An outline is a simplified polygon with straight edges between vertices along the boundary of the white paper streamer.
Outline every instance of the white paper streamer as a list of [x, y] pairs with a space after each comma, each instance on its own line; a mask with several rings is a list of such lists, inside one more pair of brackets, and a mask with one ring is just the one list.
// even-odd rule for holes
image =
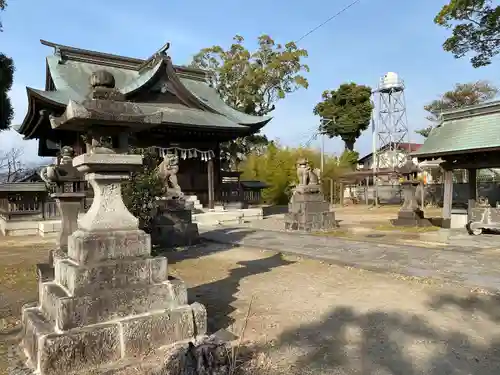
[[154, 147], [159, 150], [161, 155], [164, 156], [167, 154], [173, 154], [183, 159], [183, 160], [187, 159], [198, 158], [198, 156], [201, 160], [206, 162], [213, 159], [215, 157], [215, 153], [211, 150], [201, 150], [194, 148], [185, 149], [178, 147], [172, 147], [164, 148]]

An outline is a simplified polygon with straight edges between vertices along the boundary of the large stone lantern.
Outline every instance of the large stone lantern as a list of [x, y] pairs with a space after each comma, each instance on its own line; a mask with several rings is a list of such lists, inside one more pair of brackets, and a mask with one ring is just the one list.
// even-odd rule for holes
[[[139, 229], [138, 220], [127, 209], [121, 196], [121, 183], [129, 178], [129, 173], [142, 167], [142, 155], [126, 154], [128, 134], [161, 120], [157, 115], [144, 113], [140, 108], [126, 101], [123, 95], [115, 88], [113, 75], [105, 70], [92, 74], [90, 97], [81, 104], [71, 101], [68, 105], [65, 113], [58, 117], [50, 116], [52, 129], [84, 133], [87, 152], [72, 159], [72, 165], [93, 187], [94, 199], [90, 208], [78, 221], [76, 228], [69, 228], [65, 233], [72, 232], [68, 237], [59, 240], [64, 251], [54, 254], [54, 280], [41, 280], [39, 287], [39, 301], [25, 306], [22, 311], [23, 330], [21, 346], [29, 369], [40, 375], [82, 374], [100, 374], [165, 373], [162, 362], [142, 359], [162, 348], [173, 348], [204, 336], [206, 329], [206, 309], [199, 303], [188, 304], [187, 287], [182, 281], [168, 276], [166, 257], [152, 257], [150, 235]], [[63, 189], [56, 198], [68, 198]]]

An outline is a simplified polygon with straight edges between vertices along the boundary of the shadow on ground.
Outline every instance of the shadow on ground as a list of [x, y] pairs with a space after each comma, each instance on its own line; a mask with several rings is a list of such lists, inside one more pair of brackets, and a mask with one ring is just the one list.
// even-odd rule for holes
[[290, 265], [296, 262], [285, 260], [281, 254], [276, 254], [266, 258], [238, 262], [239, 268], [231, 269], [229, 274], [226, 278], [192, 288], [188, 291], [189, 300], [192, 302], [200, 302], [206, 307], [208, 319], [208, 328], [210, 332], [215, 332], [220, 329], [224, 328], [228, 328], [236, 321], [230, 315], [237, 309], [232, 305], [237, 299], [236, 295], [239, 290], [240, 282], [245, 278], [251, 276], [269, 272], [273, 269], [278, 267]]
[[[204, 239], [200, 234], [200, 242], [197, 244], [192, 246], [181, 248], [154, 248], [151, 255], [158, 256], [167, 256], [169, 264], [174, 264], [185, 260], [194, 259], [220, 252], [221, 252], [233, 249], [236, 245], [230, 244], [217, 243], [217, 246], [207, 246], [207, 244], [213, 244], [214, 242]], [[221, 232], [228, 236], [230, 236], [231, 240], [237, 241], [241, 240], [248, 235], [256, 232], [256, 230], [243, 229], [239, 228], [224, 228], [216, 227], [217, 232]]]
[[[434, 326], [421, 316], [391, 311], [377, 311], [359, 312], [348, 306], [341, 306], [334, 309], [319, 322], [286, 331], [279, 338], [271, 350], [292, 352], [294, 374], [350, 374], [373, 375], [377, 374], [404, 375], [424, 374], [429, 375], [461, 374], [476, 375], [500, 375], [500, 335], [480, 343], [461, 331], [459, 326], [456, 330], [448, 330]], [[451, 306], [460, 310], [473, 319], [474, 314], [484, 314], [485, 318], [495, 322], [500, 320], [500, 297], [476, 296], [461, 298], [447, 294], [432, 298], [428, 307], [438, 312]]]

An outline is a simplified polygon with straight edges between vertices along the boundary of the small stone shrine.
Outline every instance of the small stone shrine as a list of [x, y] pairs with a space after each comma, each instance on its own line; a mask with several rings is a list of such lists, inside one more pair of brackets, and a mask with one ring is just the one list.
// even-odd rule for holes
[[193, 203], [186, 201], [183, 193], [177, 179], [177, 174], [179, 170], [179, 159], [176, 154], [166, 153], [163, 160], [160, 164], [157, 169], [158, 176], [164, 181], [166, 194], [155, 202], [155, 215], [153, 215], [152, 231], [151, 234], [153, 243], [164, 247], [181, 246], [188, 246], [194, 244], [199, 238], [198, 225], [192, 222], [192, 217]]
[[392, 224], [396, 226], [430, 226], [432, 225], [429, 220], [424, 218], [424, 213], [419, 206], [416, 195], [417, 187], [423, 183], [418, 178], [418, 173], [421, 172], [420, 168], [414, 164], [409, 156], [405, 164], [397, 169], [397, 173], [400, 177], [400, 182], [403, 192], [404, 202], [398, 214], [398, 218], [391, 220]]
[[[157, 349], [184, 344], [206, 333], [206, 310], [200, 303], [188, 304], [186, 285], [181, 280], [170, 278], [167, 271], [167, 257], [151, 257], [151, 240], [149, 235], [139, 229], [138, 220], [127, 209], [121, 197], [121, 183], [142, 166], [142, 156], [122, 153], [128, 149], [128, 135], [144, 126], [161, 121], [161, 117], [141, 111], [115, 88], [113, 74], [105, 70], [93, 72], [88, 98], [79, 103], [71, 100], [63, 114], [50, 116], [50, 123], [54, 132], [80, 132], [85, 138], [86, 153], [75, 157], [71, 163], [93, 188], [94, 198], [91, 208], [78, 220], [77, 228], [67, 239], [67, 251], [55, 252], [53, 261], [55, 272], [53, 281], [39, 281], [39, 302], [22, 308], [23, 329], [21, 346], [26, 356], [29, 368], [41, 375], [80, 374], [126, 374], [168, 373], [163, 370], [166, 365], [161, 359], [154, 361], [150, 357]], [[61, 249], [65, 246], [61, 238]]]
[[289, 204], [288, 212], [285, 216], [285, 229], [290, 230], [306, 231], [307, 232], [313, 231], [330, 230], [336, 228], [335, 213], [331, 211], [328, 202], [325, 201], [321, 186], [320, 173], [318, 169], [312, 170], [307, 159], [302, 158], [297, 161], [297, 175], [299, 182], [294, 189]]

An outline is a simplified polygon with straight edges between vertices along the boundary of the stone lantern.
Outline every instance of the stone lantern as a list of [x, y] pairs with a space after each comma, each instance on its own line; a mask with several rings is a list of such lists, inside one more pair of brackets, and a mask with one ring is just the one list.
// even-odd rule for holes
[[422, 183], [418, 178], [418, 173], [422, 172], [418, 166], [414, 164], [410, 157], [408, 157], [406, 163], [402, 166], [396, 169], [397, 174], [400, 179], [400, 183], [402, 187], [404, 202], [398, 214], [398, 218], [392, 221], [392, 225], [405, 226], [426, 226], [429, 222], [424, 219], [424, 214], [417, 201], [416, 193], [417, 187]]

